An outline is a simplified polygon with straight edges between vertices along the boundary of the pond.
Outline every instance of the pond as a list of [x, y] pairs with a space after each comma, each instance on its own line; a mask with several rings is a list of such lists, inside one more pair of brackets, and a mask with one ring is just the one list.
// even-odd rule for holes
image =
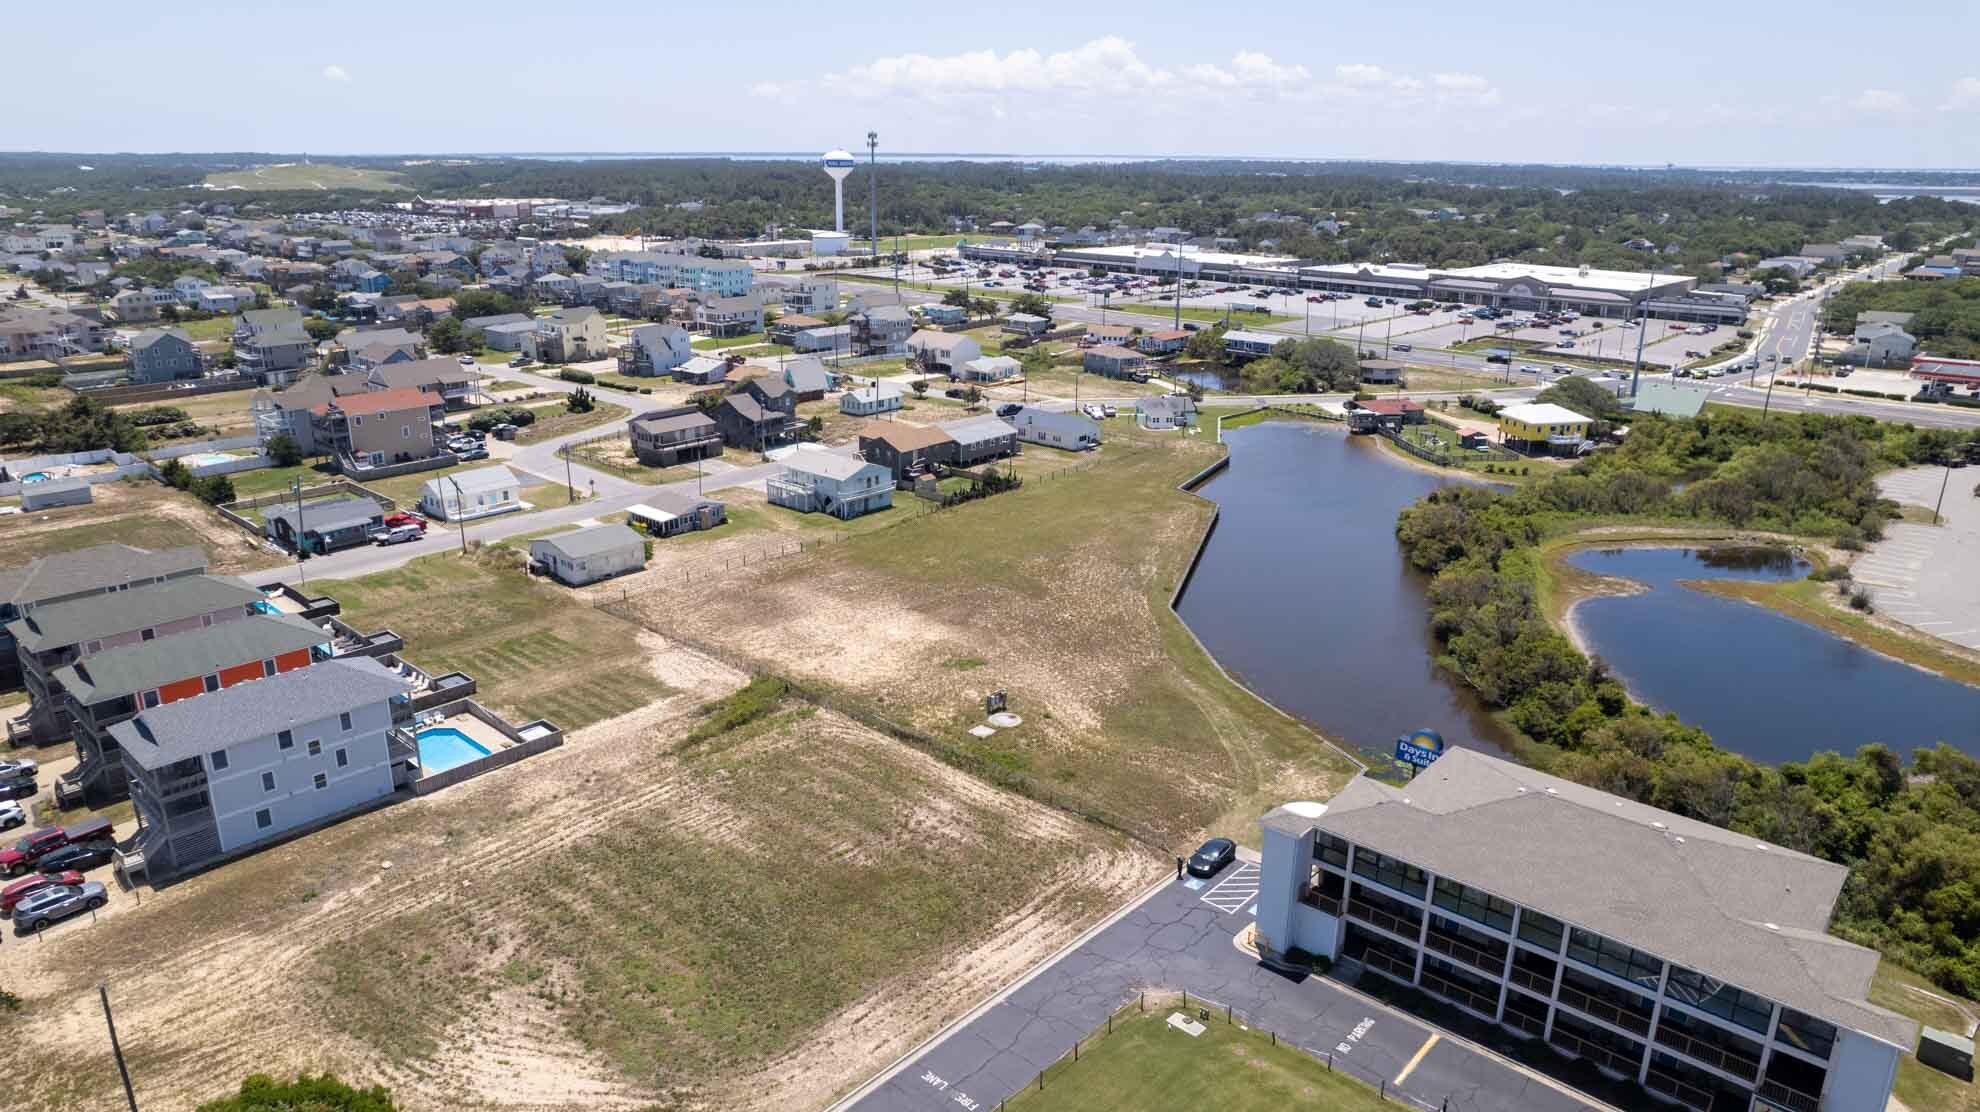
[[1223, 666], [1268, 700], [1332, 736], [1387, 762], [1397, 737], [1419, 727], [1437, 729], [1449, 743], [1498, 752], [1508, 736], [1467, 687], [1436, 664], [1424, 595], [1425, 577], [1407, 568], [1393, 532], [1400, 509], [1451, 480], [1397, 461], [1371, 438], [1348, 436], [1340, 426], [1308, 422], [1269, 422], [1228, 432], [1232, 465], [1198, 492], [1220, 505], [1220, 519], [1179, 607], [1179, 614]]
[[1590, 650], [1602, 657], [1639, 700], [1707, 730], [1720, 746], [1766, 764], [1800, 760], [1827, 748], [1849, 753], [1864, 743], [1880, 741], [1902, 754], [1943, 741], [1980, 756], [1980, 690], [1908, 665], [1762, 607], [1681, 586], [1684, 580], [1719, 579], [1782, 581], [1806, 575], [1808, 566], [1779, 550], [1706, 551], [1676, 548], [1582, 549], [1567, 562], [1585, 571], [1632, 580], [1647, 589], [1638, 594], [1589, 598], [1573, 607], [1572, 618]]

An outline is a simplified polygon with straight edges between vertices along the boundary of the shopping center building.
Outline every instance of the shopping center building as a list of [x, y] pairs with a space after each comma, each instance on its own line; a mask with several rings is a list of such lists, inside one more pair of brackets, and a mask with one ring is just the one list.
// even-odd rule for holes
[[1289, 803], [1265, 816], [1256, 937], [1262, 952], [1284, 955], [1295, 949], [1331, 959], [1344, 979], [1374, 975], [1410, 986], [1671, 1103], [1703, 1112], [1883, 1112], [1902, 1056], [1917, 1044], [1918, 1024], [1866, 1001], [1879, 955], [1826, 933], [1846, 868], [1466, 749], [1453, 747], [1401, 787], [1358, 776], [1331, 803]]

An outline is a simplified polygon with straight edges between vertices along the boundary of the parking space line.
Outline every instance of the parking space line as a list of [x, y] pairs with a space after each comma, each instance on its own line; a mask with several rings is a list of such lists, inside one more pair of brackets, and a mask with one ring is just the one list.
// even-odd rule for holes
[[1249, 905], [1258, 896], [1260, 885], [1260, 865], [1247, 862], [1239, 864], [1226, 878], [1200, 897], [1202, 902], [1209, 904], [1225, 914], [1232, 914]]
[[1440, 1039], [1442, 1035], [1433, 1032], [1405, 1065], [1401, 1071], [1391, 1083], [1397, 1086], [1401, 1086]]

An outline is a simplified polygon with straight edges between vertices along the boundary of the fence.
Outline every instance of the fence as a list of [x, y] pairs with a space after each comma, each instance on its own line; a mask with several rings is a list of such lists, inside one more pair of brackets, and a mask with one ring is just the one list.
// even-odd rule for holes
[[231, 378], [210, 378], [173, 383], [144, 383], [119, 386], [98, 386], [86, 388], [87, 395], [108, 405], [115, 405], [181, 399], [218, 393], [253, 390], [258, 384], [254, 379], [243, 376]]
[[[260, 538], [265, 534], [263, 526], [244, 515], [241, 511], [282, 504], [293, 504], [298, 495], [293, 492], [273, 492], [215, 506], [222, 517]], [[331, 482], [303, 488], [299, 495], [306, 505], [308, 501], [342, 495], [351, 495], [367, 497], [378, 503], [387, 514], [394, 512], [397, 504], [395, 500], [347, 478], [341, 478]]]
[[[1207, 1024], [1221, 1023], [1227, 1027], [1243, 1026], [1252, 1037], [1262, 1038], [1274, 1047], [1284, 1046], [1325, 1065], [1329, 1073], [1339, 1073], [1376, 1090], [1379, 1100], [1429, 1112], [1447, 1112], [1448, 1104], [1435, 1105], [1390, 1087], [1391, 1081], [1387, 1074], [1339, 1049], [1315, 1048], [1281, 1034], [1248, 1012], [1185, 990], [1143, 991], [1109, 1015], [1105, 1023], [1075, 1043], [1057, 1059], [1038, 1072], [1019, 1092], [998, 1100], [996, 1111], [1003, 1112], [1015, 1097], [1050, 1089], [1054, 1081], [1079, 1068], [1082, 1053], [1089, 1055], [1121, 1027], [1152, 1010], [1177, 1009], [1188, 1019]], [[1017, 1108], [1026, 1107], [1021, 1098]]]

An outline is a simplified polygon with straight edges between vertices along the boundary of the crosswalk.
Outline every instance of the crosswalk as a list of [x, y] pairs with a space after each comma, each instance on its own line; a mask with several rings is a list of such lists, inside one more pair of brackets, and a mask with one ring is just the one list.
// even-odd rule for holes
[[1203, 902], [1209, 904], [1225, 914], [1231, 914], [1249, 907], [1255, 903], [1260, 887], [1260, 867], [1257, 863], [1239, 862], [1224, 879], [1200, 897]]

